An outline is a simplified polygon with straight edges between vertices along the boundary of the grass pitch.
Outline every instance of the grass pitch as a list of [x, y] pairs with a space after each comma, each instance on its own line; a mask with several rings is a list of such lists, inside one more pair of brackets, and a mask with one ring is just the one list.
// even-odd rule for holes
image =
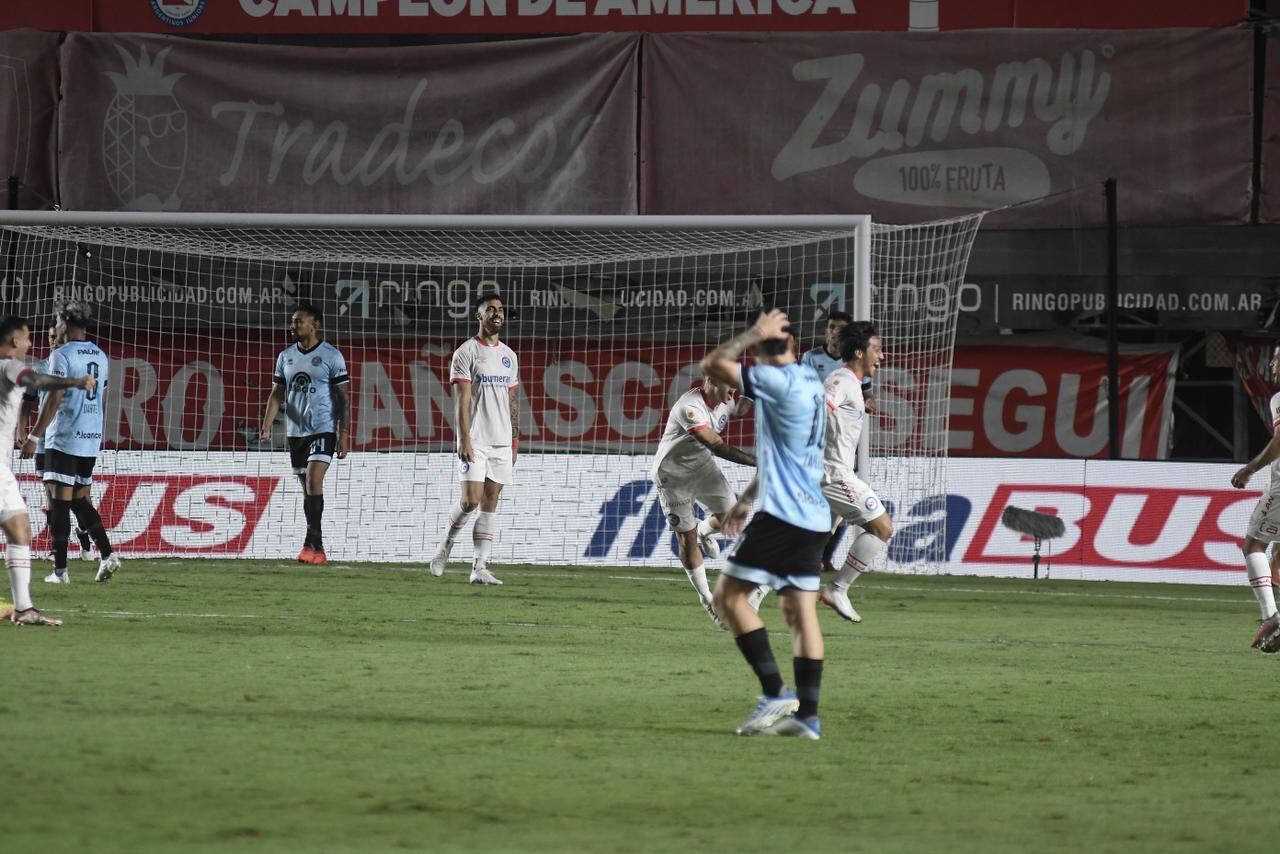
[[[823, 612], [828, 642], [820, 742], [732, 735], [758, 690], [729, 636], [713, 629], [680, 572], [499, 567], [502, 589], [470, 587], [460, 568], [439, 579], [405, 568], [354, 564], [313, 568], [285, 562], [131, 560], [110, 584], [93, 585], [88, 563], [73, 565], [73, 586], [34, 584], [37, 604], [68, 621], [60, 630], [0, 627], [0, 727], [7, 753], [5, 850], [57, 851], [327, 851], [854, 852], [1241, 851], [1273, 836], [1269, 711], [1280, 662], [1248, 650], [1257, 611], [1247, 589], [873, 575], [854, 589], [865, 623], [855, 627]], [[771, 595], [764, 609], [780, 662], [790, 677], [785, 630]]]

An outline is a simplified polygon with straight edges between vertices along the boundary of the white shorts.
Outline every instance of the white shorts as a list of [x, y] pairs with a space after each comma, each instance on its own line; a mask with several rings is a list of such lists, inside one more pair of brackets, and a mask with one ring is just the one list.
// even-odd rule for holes
[[27, 508], [16, 478], [13, 472], [6, 466], [0, 466], [0, 523], [13, 517], [27, 512]]
[[886, 513], [885, 508], [869, 485], [850, 473], [836, 480], [824, 479], [821, 488], [830, 505], [833, 527], [842, 520], [851, 524], [863, 526]]
[[724, 475], [714, 463], [709, 463], [681, 477], [668, 477], [657, 483], [657, 494], [666, 519], [673, 530], [681, 533], [693, 530], [698, 523], [693, 506], [695, 501], [714, 514], [721, 514], [728, 511], [737, 500]]
[[513, 460], [511, 446], [473, 446], [472, 462], [458, 461], [459, 481], [481, 482], [488, 480], [505, 485], [512, 483]]
[[1280, 542], [1280, 494], [1268, 491], [1258, 502], [1251, 514], [1246, 531], [1248, 537], [1265, 542]]

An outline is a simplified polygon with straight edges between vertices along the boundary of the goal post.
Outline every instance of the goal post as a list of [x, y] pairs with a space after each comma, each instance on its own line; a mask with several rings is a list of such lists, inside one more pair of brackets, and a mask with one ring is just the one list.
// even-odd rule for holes
[[[885, 343], [890, 355], [913, 333], [904, 302], [876, 305], [874, 266], [912, 233], [874, 225], [868, 216], [661, 216], [543, 217], [40, 212], [0, 212], [0, 260], [4, 303], [33, 322], [34, 357], [45, 356], [44, 332], [56, 301], [82, 298], [96, 308], [94, 336], [112, 358], [104, 450], [94, 490], [122, 554], [292, 556], [302, 538], [301, 492], [289, 472], [281, 423], [269, 444], [256, 437], [277, 354], [288, 345], [287, 316], [297, 302], [314, 302], [323, 312], [322, 334], [345, 354], [352, 379], [352, 455], [332, 468], [326, 483], [326, 543], [331, 559], [426, 562], [457, 494], [448, 367], [451, 352], [477, 330], [472, 307], [479, 293], [498, 292], [508, 307], [506, 338], [520, 359], [520, 462], [499, 506], [494, 562], [670, 565], [675, 557], [647, 471], [671, 403], [698, 381], [697, 363], [710, 348], [740, 330], [751, 312], [768, 305], [788, 311], [802, 349], [819, 344], [827, 313], [861, 306], [898, 312]], [[901, 440], [900, 408], [946, 387], [890, 375], [882, 394], [898, 443], [910, 453], [945, 451], [945, 435]], [[955, 270], [953, 258], [920, 259], [920, 286]], [[34, 510], [42, 503], [27, 462], [15, 463]], [[752, 445], [750, 420], [728, 426], [728, 441]], [[725, 465], [731, 484], [745, 486], [751, 470]], [[920, 503], [883, 490], [882, 497], [903, 507]], [[929, 343], [953, 341], [951, 337], [930, 328]], [[918, 300], [922, 319], [938, 305]], [[470, 554], [465, 536], [454, 557]], [[872, 453], [899, 451], [890, 443]]]

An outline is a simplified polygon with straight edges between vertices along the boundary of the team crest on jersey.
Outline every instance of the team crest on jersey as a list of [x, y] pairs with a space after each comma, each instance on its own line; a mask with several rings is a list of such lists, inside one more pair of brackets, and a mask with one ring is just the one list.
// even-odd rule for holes
[[510, 358], [504, 355], [501, 359], [501, 363], [505, 368], [510, 369], [512, 365]]
[[723, 432], [726, 426], [727, 422], [727, 416], [721, 416], [717, 423], [717, 432]]
[[314, 356], [312, 359], [311, 364], [316, 367], [319, 367], [322, 363], [322, 359], [318, 356]]
[[469, 472], [471, 464], [465, 461], [461, 463], [461, 471], [464, 475]]
[[876, 497], [868, 497], [865, 502], [864, 507], [869, 511], [874, 511], [878, 504]]

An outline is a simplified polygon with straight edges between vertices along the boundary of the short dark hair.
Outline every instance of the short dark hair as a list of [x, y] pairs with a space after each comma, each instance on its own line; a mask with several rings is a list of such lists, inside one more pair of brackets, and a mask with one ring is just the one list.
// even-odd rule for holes
[[29, 330], [29, 325], [26, 319], [17, 315], [9, 314], [0, 319], [0, 346], [6, 345], [10, 343], [10, 339], [19, 331], [25, 328]]
[[83, 330], [87, 330], [93, 315], [93, 308], [89, 303], [79, 300], [68, 300], [58, 305], [55, 312], [57, 316], [68, 326]]
[[[788, 338], [767, 339], [760, 342], [756, 345], [764, 353], [770, 356], [779, 356], [787, 353], [790, 345]], [[759, 317], [766, 312], [773, 309], [763, 308], [752, 312], [748, 318], [747, 329], [752, 328]]]
[[846, 323], [847, 324], [853, 322], [853, 318], [849, 313], [842, 311], [833, 311], [828, 314], [827, 321], [829, 323], [833, 321]]
[[323, 317], [321, 310], [314, 304], [310, 302], [301, 302], [296, 305], [290, 315], [299, 311], [309, 315], [317, 325], [321, 325]]
[[496, 300], [501, 303], [505, 311], [505, 301], [499, 292], [491, 291], [479, 295], [476, 299], [473, 308], [473, 314], [481, 310], [488, 302]]
[[860, 350], [867, 352], [872, 337], [879, 337], [879, 333], [874, 323], [870, 321], [853, 321], [841, 329], [837, 338], [838, 348], [842, 359], [847, 362], [853, 359], [855, 351]]

